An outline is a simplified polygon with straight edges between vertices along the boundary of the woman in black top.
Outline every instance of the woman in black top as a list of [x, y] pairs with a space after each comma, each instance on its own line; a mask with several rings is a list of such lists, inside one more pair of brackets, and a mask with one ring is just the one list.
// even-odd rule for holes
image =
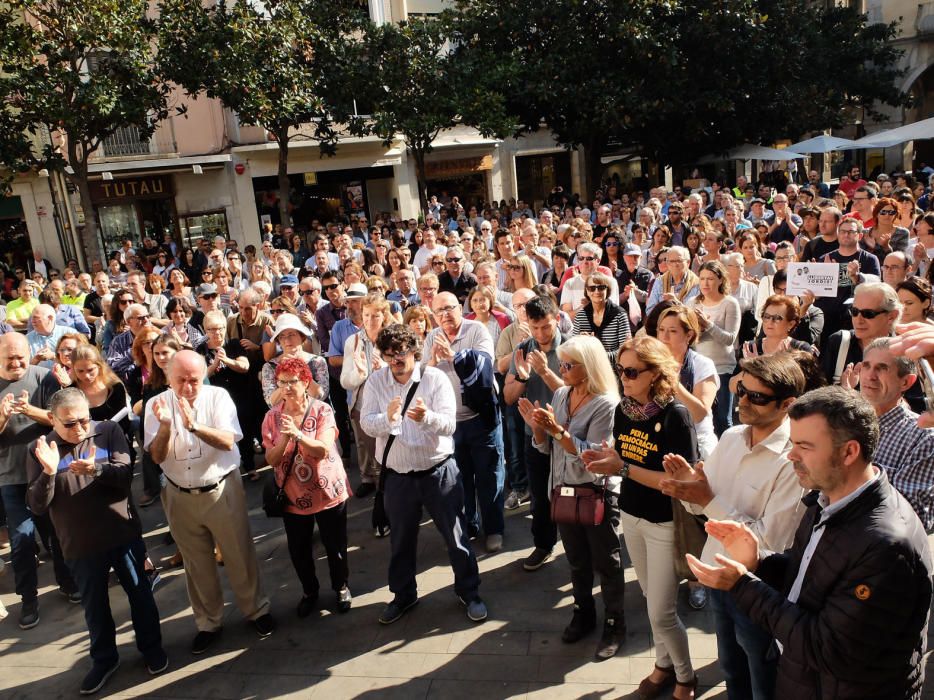
[[609, 355], [612, 362], [620, 345], [631, 337], [628, 315], [618, 303], [618, 299], [610, 298], [611, 281], [609, 277], [597, 271], [585, 280], [585, 298], [590, 302], [577, 311], [573, 323], [573, 334], [578, 335], [584, 333], [592, 335], [600, 341]]
[[626, 546], [647, 602], [648, 613], [656, 648], [655, 670], [639, 685], [641, 697], [656, 697], [673, 681], [676, 686], [672, 697], [682, 700], [693, 698], [697, 680], [691, 663], [687, 633], [677, 614], [678, 579], [674, 566], [676, 553], [671, 499], [660, 492], [660, 483], [666, 476], [661, 462], [666, 453], [680, 454], [691, 465], [699, 459], [693, 420], [685, 407], [674, 398], [679, 379], [680, 364], [661, 341], [646, 336], [630, 339], [620, 349], [616, 362], [624, 393], [614, 419], [614, 447], [584, 451], [582, 458], [591, 472], [622, 476], [621, 520]]

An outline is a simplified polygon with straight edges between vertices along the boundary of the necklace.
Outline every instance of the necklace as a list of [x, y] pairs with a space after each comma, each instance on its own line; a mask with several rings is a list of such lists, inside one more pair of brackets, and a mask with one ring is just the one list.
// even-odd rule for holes
[[569, 421], [589, 398], [592, 396], [588, 391], [581, 397], [575, 405], [572, 400], [573, 398], [574, 388], [568, 393], [568, 415]]

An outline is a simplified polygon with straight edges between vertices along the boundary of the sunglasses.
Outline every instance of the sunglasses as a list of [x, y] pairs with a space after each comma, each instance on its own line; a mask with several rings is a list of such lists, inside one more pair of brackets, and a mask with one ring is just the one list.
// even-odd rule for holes
[[897, 211], [896, 210], [888, 209], [883, 209], [878, 212], [879, 215], [893, 216], [897, 215]]
[[651, 370], [648, 368], [642, 368], [642, 369], [617, 365], [618, 373], [625, 378], [630, 380], [634, 380], [638, 378], [640, 374]]
[[516, 271], [519, 270], [523, 270], [523, 265], [513, 264], [503, 266], [508, 270]]
[[311, 296], [318, 292], [320, 290], [315, 289], [312, 289], [308, 290], [304, 290], [300, 293], [304, 296]]
[[746, 398], [754, 405], [761, 406], [765, 406], [772, 402], [779, 402], [784, 400], [785, 396], [780, 396], [765, 394], [761, 392], [751, 391], [745, 388], [742, 381], [738, 381], [736, 389], [736, 394], [739, 399]]
[[80, 424], [82, 428], [88, 427], [91, 421], [90, 417], [86, 417], [72, 421], [64, 422], [66, 421], [60, 421], [63, 428], [67, 430], [73, 429]]
[[617, 242], [615, 242], [609, 241], [605, 243], [605, 247], [610, 248], [615, 248], [619, 247], [619, 243]]
[[596, 261], [597, 259], [596, 257], [590, 256], [583, 256], [579, 257], [579, 260], [584, 261]]
[[432, 261], [432, 265], [442, 265], [442, 267], [445, 263], [444, 261], [440, 260], [434, 260], [436, 261]]
[[606, 292], [609, 286], [606, 285], [587, 285], [587, 291], [592, 293], [599, 292]]
[[286, 310], [279, 308], [275, 308], [277, 309], [270, 309], [269, 313], [272, 315], [278, 315], [286, 312], [284, 311]]
[[337, 284], [322, 285], [322, 289], [325, 291], [328, 291], [336, 289], [341, 285], [339, 283]]
[[463, 258], [459, 257], [455, 258], [447, 258], [446, 261], [448, 263], [457, 263], [461, 262]]
[[889, 312], [882, 310], [860, 309], [852, 305], [849, 310], [850, 316], [854, 318], [861, 316], [866, 319], [870, 320]]
[[563, 361], [559, 363], [559, 370], [563, 372], [568, 372], [580, 365], [578, 363]]

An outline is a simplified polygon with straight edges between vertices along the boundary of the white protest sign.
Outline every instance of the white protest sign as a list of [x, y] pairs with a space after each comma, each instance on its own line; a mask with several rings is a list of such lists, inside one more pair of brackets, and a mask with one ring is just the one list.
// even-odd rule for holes
[[801, 296], [805, 291], [810, 291], [816, 297], [836, 297], [838, 291], [840, 271], [840, 265], [836, 263], [822, 263], [792, 262], [787, 266], [787, 294]]

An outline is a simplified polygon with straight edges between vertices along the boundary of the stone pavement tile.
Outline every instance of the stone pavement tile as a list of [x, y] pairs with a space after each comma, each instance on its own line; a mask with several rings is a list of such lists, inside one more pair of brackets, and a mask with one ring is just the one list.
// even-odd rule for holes
[[244, 696], [243, 688], [248, 676], [244, 674], [225, 672], [221, 673], [212, 671], [187, 675], [175, 681], [170, 678], [154, 680], [133, 689], [144, 697], [149, 694], [143, 689], [152, 686], [152, 693], [169, 697], [182, 699], [215, 698], [219, 700], [238, 700]]
[[630, 684], [634, 683], [630, 665], [630, 658], [623, 656], [618, 656], [599, 663], [592, 660], [592, 655], [585, 658], [580, 658], [561, 656], [541, 656], [538, 680], [548, 683], [595, 683], [610, 682], [616, 684]]
[[74, 673], [69, 670], [32, 667], [21, 667], [12, 672], [3, 671], [0, 675], [0, 696], [7, 700], [35, 700], [39, 698], [49, 698], [73, 696], [77, 694], [77, 690], [83, 677], [80, 673]]
[[574, 644], [569, 644], [562, 642], [559, 631], [555, 632], [534, 632], [530, 633], [529, 654], [537, 656], [555, 656], [572, 657], [582, 659], [591, 659], [593, 655], [598, 636], [596, 631]]
[[[429, 654], [400, 652], [399, 651], [385, 652], [373, 651], [349, 656], [324, 652], [316, 655], [314, 659], [307, 659], [314, 668], [313, 672], [331, 676], [401, 678], [416, 678], [423, 675], [422, 671], [425, 659]], [[302, 655], [303, 663], [307, 656]]]
[[327, 677], [315, 675], [284, 675], [267, 673], [265, 674], [251, 674], [246, 676], [242, 690], [241, 698], [275, 698], [279, 700], [295, 700], [311, 698], [315, 693], [315, 686]]
[[451, 653], [524, 655], [529, 653], [530, 632], [508, 630], [507, 623], [493, 620], [489, 620], [482, 624], [474, 624], [472, 628], [453, 634], [449, 647], [447, 651]]
[[615, 700], [622, 698], [636, 698], [637, 685], [623, 684], [616, 684], [610, 681], [588, 683], [576, 682], [551, 684], [539, 683], [533, 683], [529, 684], [528, 700]]
[[521, 700], [526, 698], [529, 684], [524, 682], [494, 681], [472, 681], [468, 683], [458, 681], [439, 679], [433, 679], [428, 694], [428, 700], [476, 700], [481, 697], [485, 700]]
[[[430, 681], [423, 678], [403, 679], [364, 675], [359, 677], [336, 676], [326, 677], [320, 680], [312, 687], [310, 695], [297, 695], [294, 697], [311, 698], [318, 700], [422, 700], [428, 697]], [[259, 698], [270, 697], [262, 694], [253, 696]]]
[[73, 665], [72, 653], [67, 649], [66, 645], [56, 644], [35, 644], [26, 642], [0, 643], [0, 668], [6, 669], [11, 668], [36, 667], [49, 669], [58, 668], [68, 669]]
[[466, 652], [458, 654], [426, 654], [422, 671], [420, 675], [426, 678], [471, 681], [496, 681], [519, 682], [537, 680], [539, 672], [538, 658], [524, 655], [505, 655], [474, 654]]

